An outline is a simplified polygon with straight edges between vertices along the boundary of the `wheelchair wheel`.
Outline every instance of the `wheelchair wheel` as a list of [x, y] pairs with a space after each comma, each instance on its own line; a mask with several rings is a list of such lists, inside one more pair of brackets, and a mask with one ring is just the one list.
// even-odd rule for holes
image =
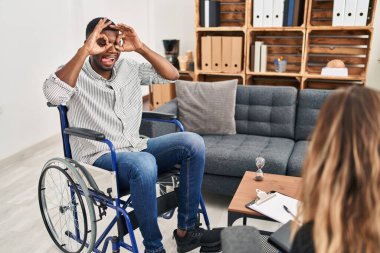
[[42, 171], [39, 182], [39, 191], [38, 193], [40, 209], [43, 219], [45, 225], [51, 238], [61, 251], [68, 253], [78, 253], [82, 251], [86, 245], [88, 248], [88, 252], [92, 251], [93, 243], [92, 236], [88, 236], [94, 224], [87, 212], [94, 213], [93, 204], [90, 198], [82, 198], [82, 190], [77, 182], [70, 175], [69, 169], [58, 162], [47, 164]]

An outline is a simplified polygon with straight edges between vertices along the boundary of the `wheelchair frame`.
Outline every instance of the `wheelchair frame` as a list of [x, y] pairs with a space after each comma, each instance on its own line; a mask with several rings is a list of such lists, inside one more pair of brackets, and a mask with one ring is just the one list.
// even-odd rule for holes
[[[138, 227], [137, 220], [133, 211], [127, 212], [126, 207], [132, 207], [131, 195], [126, 201], [122, 200], [119, 190], [118, 169], [115, 149], [111, 141], [105, 138], [103, 134], [92, 130], [80, 128], [69, 128], [67, 117], [67, 107], [63, 105], [56, 106], [48, 103], [48, 107], [57, 107], [59, 111], [61, 131], [65, 159], [59, 158], [53, 158], [47, 162], [41, 175], [39, 185], [39, 202], [42, 216], [46, 227], [55, 244], [63, 251], [69, 253], [73, 252], [65, 249], [58, 243], [51, 230], [49, 227], [50, 217], [46, 218], [46, 204], [43, 199], [45, 187], [44, 182], [44, 170], [50, 168], [55, 168], [53, 164], [60, 163], [67, 167], [61, 172], [68, 177], [68, 183], [70, 187], [72, 215], [73, 215], [75, 228], [75, 234], [71, 231], [66, 231], [64, 234], [82, 245], [79, 250], [74, 252], [81, 252], [87, 246], [87, 252], [105, 253], [111, 241], [112, 247], [112, 252], [119, 252], [121, 247], [135, 253], [139, 253], [134, 233], [134, 229]], [[69, 135], [98, 141], [107, 144], [110, 150], [112, 159], [112, 170], [116, 176], [116, 198], [113, 198], [107, 188], [108, 196], [99, 190], [93, 179], [86, 169], [78, 163], [72, 159], [71, 150], [69, 140]], [[93, 205], [98, 206], [100, 219], [96, 220], [97, 219], [93, 208], [90, 213], [91, 225], [95, 225], [94, 231], [86, 231], [85, 238], [81, 238], [78, 222], [77, 204], [75, 200], [75, 194], [77, 194], [83, 208], [83, 198], [84, 196], [88, 205]], [[143, 120], [155, 121], [174, 124], [178, 127], [181, 132], [184, 132], [184, 128], [175, 115], [152, 112], [143, 112]], [[175, 206], [168, 204], [170, 202], [176, 202], [177, 198], [175, 192], [171, 192], [165, 201], [165, 195], [157, 198], [162, 200], [163, 207], [158, 206], [158, 215], [163, 215], [164, 218], [170, 218], [173, 214]], [[115, 216], [97, 240], [96, 238], [96, 222], [102, 219], [107, 208], [113, 209], [117, 212]], [[198, 212], [198, 223], [199, 221], [199, 213], [203, 215], [205, 224], [209, 230], [210, 226], [203, 198], [201, 193], [200, 198], [200, 208]], [[117, 222], [118, 236], [107, 236]], [[124, 241], [124, 235], [129, 234], [130, 240], [130, 245]], [[84, 175], [91, 188], [87, 187], [79, 172]], [[67, 170], [74, 175], [76, 180], [71, 180]], [[89, 243], [87, 243], [87, 233], [92, 233], [91, 238]], [[104, 240], [103, 248], [100, 251], [98, 248]], [[167, 215], [168, 209], [172, 211], [170, 215]]]

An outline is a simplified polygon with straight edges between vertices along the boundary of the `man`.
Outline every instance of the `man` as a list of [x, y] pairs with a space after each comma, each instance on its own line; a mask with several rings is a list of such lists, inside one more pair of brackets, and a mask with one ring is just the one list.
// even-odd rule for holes
[[[129, 188], [144, 242], [145, 251], [150, 253], [157, 252], [165, 252], [161, 241], [162, 237], [157, 222], [157, 208], [155, 186], [157, 174], [171, 168], [176, 164], [181, 164], [179, 193], [178, 228], [174, 232], [178, 252], [186, 252], [200, 246], [200, 240], [205, 231], [196, 227], [196, 220], [205, 159], [205, 148], [203, 140], [199, 135], [192, 133], [175, 133], [151, 139], [143, 139], [139, 137], [139, 131], [142, 109], [142, 103], [141, 84], [163, 83], [178, 79], [179, 75], [176, 69], [164, 58], [150, 49], [141, 42], [133, 28], [123, 24], [115, 24], [105, 18], [96, 18], [89, 23], [86, 30], [86, 40], [71, 60], [46, 80], [43, 87], [44, 93], [48, 101], [56, 105], [66, 103], [68, 109], [68, 119], [72, 127], [83, 127], [104, 133], [106, 137], [113, 142], [117, 152], [117, 161], [119, 169], [119, 180], [122, 191]], [[75, 137], [70, 137], [73, 156], [76, 160], [109, 170], [111, 170], [111, 156], [107, 147], [102, 143]], [[143, 56], [149, 63], [140, 64], [128, 59], [122, 59], [118, 60], [121, 53], [134, 51]]]

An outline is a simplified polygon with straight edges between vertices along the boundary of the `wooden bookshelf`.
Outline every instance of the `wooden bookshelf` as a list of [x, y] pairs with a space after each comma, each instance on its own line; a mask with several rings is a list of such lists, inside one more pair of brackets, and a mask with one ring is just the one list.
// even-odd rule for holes
[[[256, 27], [252, 26], [254, 0], [221, 0], [221, 11], [220, 18], [222, 22], [220, 27], [200, 27], [200, 0], [195, 0], [195, 61], [194, 80], [204, 81], [215, 80], [222, 80], [238, 78], [240, 83], [247, 85], [265, 84], [270, 85], [290, 85], [300, 89], [309, 88], [323, 88], [330, 89], [336, 87], [342, 87], [354, 84], [365, 85], [368, 65], [371, 49], [374, 17], [377, 0], [370, 0], [367, 26], [332, 26], [333, 0], [306, 0], [303, 12], [303, 22], [299, 22], [299, 26], [275, 27]], [[242, 56], [242, 73], [228, 73], [202, 70], [201, 59], [201, 36], [242, 36], [244, 42]], [[266, 72], [254, 72], [251, 63], [251, 46], [257, 40], [263, 41], [268, 47], [268, 60]], [[349, 73], [349, 77], [320, 76], [322, 67], [326, 66], [327, 62], [334, 59], [340, 59], [345, 63]], [[282, 73], [274, 72], [274, 57], [284, 55], [288, 60], [287, 72]]]

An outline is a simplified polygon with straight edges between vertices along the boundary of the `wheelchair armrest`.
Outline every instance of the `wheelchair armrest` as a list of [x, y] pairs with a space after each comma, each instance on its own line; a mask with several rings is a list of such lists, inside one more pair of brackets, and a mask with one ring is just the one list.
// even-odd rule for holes
[[47, 106], [50, 107], [57, 107], [57, 106], [49, 102], [47, 102]]
[[69, 128], [65, 128], [64, 131], [65, 134], [71, 135], [83, 138], [88, 139], [99, 141], [101, 141], [105, 140], [105, 136], [104, 134], [93, 130], [83, 128], [79, 128], [71, 127]]
[[150, 112], [142, 112], [142, 119], [153, 119], [168, 120], [172, 120], [177, 119], [177, 116], [173, 114], [167, 113], [148, 111]]

